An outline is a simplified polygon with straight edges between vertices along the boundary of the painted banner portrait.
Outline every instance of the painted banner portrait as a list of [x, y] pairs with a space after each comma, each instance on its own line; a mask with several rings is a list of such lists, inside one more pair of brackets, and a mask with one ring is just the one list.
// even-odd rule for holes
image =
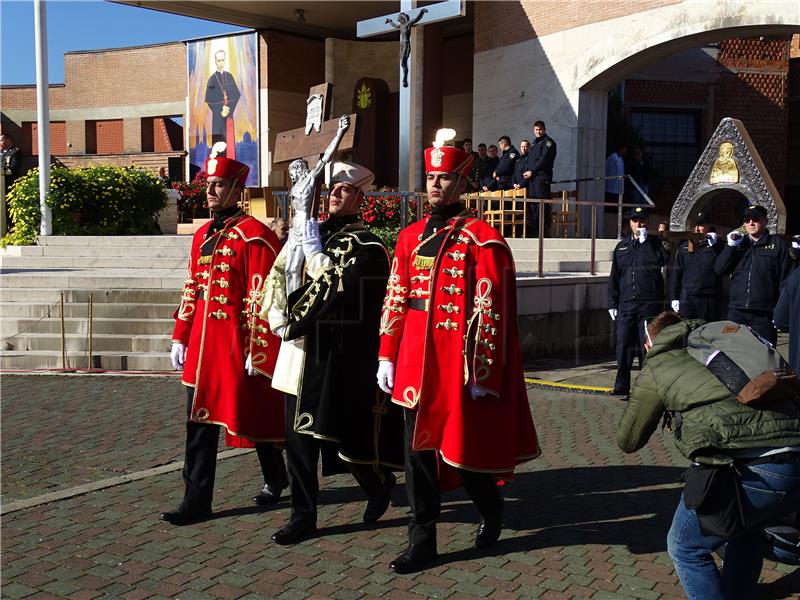
[[258, 66], [257, 35], [253, 33], [244, 34], [189, 42], [187, 46], [188, 86], [188, 118], [190, 174], [203, 169], [214, 142], [223, 141], [227, 146], [227, 156], [249, 165], [250, 170], [246, 186], [259, 186], [257, 130], [258, 132]]

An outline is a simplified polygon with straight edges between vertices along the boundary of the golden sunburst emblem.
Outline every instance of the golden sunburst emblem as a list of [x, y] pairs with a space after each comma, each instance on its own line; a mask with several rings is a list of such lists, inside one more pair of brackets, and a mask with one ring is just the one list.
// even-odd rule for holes
[[371, 91], [369, 87], [367, 87], [365, 83], [363, 83], [357, 94], [357, 105], [360, 109], [364, 110], [370, 106], [372, 101], [371, 96]]

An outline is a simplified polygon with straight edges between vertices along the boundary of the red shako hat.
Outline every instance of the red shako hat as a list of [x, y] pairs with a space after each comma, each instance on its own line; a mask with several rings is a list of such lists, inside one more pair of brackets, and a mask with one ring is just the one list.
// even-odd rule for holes
[[207, 176], [214, 176], [226, 179], [232, 179], [237, 180], [242, 187], [244, 187], [250, 170], [248, 165], [221, 155], [225, 153], [227, 147], [225, 142], [217, 142], [212, 147], [212, 151], [206, 163], [206, 172]]
[[473, 160], [473, 156], [465, 151], [452, 146], [444, 146], [445, 142], [453, 140], [457, 134], [454, 129], [440, 129], [437, 132], [433, 146], [425, 150], [425, 158], [426, 172], [447, 172], [456, 173], [464, 177], [468, 177]]

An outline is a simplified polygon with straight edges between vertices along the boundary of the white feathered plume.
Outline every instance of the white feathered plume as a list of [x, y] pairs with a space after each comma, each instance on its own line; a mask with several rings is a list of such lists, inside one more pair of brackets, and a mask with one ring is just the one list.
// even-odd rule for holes
[[435, 140], [433, 143], [433, 148], [440, 148], [445, 145], [445, 142], [452, 141], [456, 136], [456, 130], [449, 128], [444, 128], [437, 131]]
[[225, 153], [227, 148], [226, 143], [222, 141], [217, 141], [212, 147], [210, 155], [210, 158], [215, 158], [220, 155]]

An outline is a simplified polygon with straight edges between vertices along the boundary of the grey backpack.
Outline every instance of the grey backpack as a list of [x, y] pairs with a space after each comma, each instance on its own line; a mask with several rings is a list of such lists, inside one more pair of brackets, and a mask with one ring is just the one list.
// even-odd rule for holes
[[687, 351], [694, 358], [706, 366], [729, 391], [743, 404], [754, 405], [800, 396], [800, 380], [780, 354], [773, 346], [746, 326], [729, 321], [717, 321], [704, 324], [693, 330], [688, 336]]

